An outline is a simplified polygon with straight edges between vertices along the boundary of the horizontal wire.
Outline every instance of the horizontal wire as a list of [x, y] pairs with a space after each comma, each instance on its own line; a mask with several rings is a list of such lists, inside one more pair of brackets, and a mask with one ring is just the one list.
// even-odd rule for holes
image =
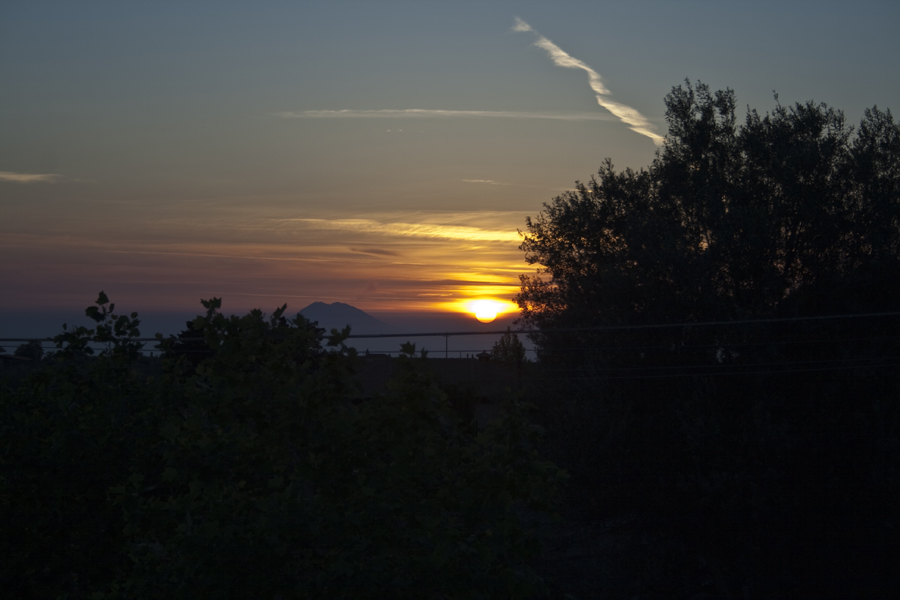
[[[554, 349], [555, 352], [567, 352], [583, 350], [620, 350], [671, 349], [674, 343], [676, 350], [691, 348], [729, 348], [750, 346], [825, 343], [849, 342], [858, 341], [875, 341], [900, 339], [900, 335], [890, 336], [863, 337], [828, 339], [829, 338], [809, 339], [770, 340], [754, 342], [724, 342], [709, 344], [686, 344], [678, 345], [676, 341], [668, 344], [640, 345], [592, 346], [569, 346], [564, 349]], [[2, 338], [0, 341], [36, 341], [42, 344], [54, 344], [53, 340], [47, 339], [40, 340], [34, 339]], [[175, 341], [184, 343], [196, 341], [202, 341], [202, 338], [175, 338]], [[18, 346], [12, 344], [0, 344], [4, 348], [13, 348]], [[90, 342], [88, 343], [103, 344], [107, 342]], [[141, 342], [157, 341], [155, 338]], [[464, 349], [455, 351], [473, 351]], [[55, 349], [56, 345], [48, 347]], [[453, 337], [453, 333], [447, 335]], [[525, 350], [537, 350], [527, 348]]]
[[[834, 371], [854, 369], [872, 369], [877, 368], [900, 367], [900, 362], [878, 365], [861, 365], [830, 367], [795, 369], [748, 371], [716, 372], [698, 373], [679, 373], [655, 375], [607, 376], [601, 378], [605, 380], [640, 379], [652, 379], [675, 378], [691, 377], [720, 376], [774, 375], [808, 372]], [[563, 377], [553, 379], [557, 381], [577, 381], [598, 379], [602, 377], [583, 376], [585, 377]]]
[[839, 363], [886, 360], [898, 360], [900, 356], [890, 356], [886, 357], [869, 357], [824, 359], [797, 361], [789, 361], [762, 363], [752, 363], [744, 364], [726, 363], [702, 365], [677, 365], [630, 367], [593, 367], [565, 369], [554, 369], [555, 372], [576, 372], [588, 370], [599, 373], [629, 371], [655, 371], [680, 369], [681, 370], [694, 370], [705, 369], [710, 370], [730, 368], [734, 369], [755, 368], [771, 366]]
[[[721, 321], [709, 321], [635, 325], [604, 326], [573, 328], [537, 329], [526, 329], [510, 330], [511, 333], [534, 334], [543, 335], [559, 333], [618, 331], [648, 329], [701, 327], [710, 326], [724, 326], [773, 323], [867, 318], [890, 317], [900, 316], [900, 312], [881, 312], [853, 314], [774, 318]], [[351, 334], [346, 339], [408, 337], [445, 337], [481, 335], [500, 335], [508, 333], [507, 329], [506, 330], [474, 331], [377, 334]], [[53, 341], [53, 338], [0, 338], [0, 342], [13, 341]], [[160, 341], [155, 337], [150, 338], [129, 338], [129, 341], [141, 342]], [[170, 336], [165, 339], [187, 339]], [[200, 337], [188, 339], [203, 339]]]

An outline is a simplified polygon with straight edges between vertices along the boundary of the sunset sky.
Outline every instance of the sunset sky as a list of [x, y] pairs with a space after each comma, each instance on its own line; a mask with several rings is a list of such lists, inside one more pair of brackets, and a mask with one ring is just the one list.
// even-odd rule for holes
[[763, 112], [774, 108], [773, 89], [783, 104], [813, 100], [839, 108], [856, 124], [867, 106], [900, 110], [900, 2], [780, 2], [144, 2], [2, 2], [0, 18], [0, 328], [18, 312], [82, 310], [102, 288], [120, 307], [145, 313], [199, 311], [199, 298], [222, 297], [228, 312], [287, 305], [295, 311], [315, 301], [346, 302], [388, 320], [391, 314], [458, 309], [467, 299], [513, 299], [520, 273], [531, 272], [519, 249], [517, 229], [555, 196], [592, 175], [606, 156], [619, 168], [649, 165], [666, 132], [663, 97], [686, 78], [735, 91], [742, 116], [747, 105]]

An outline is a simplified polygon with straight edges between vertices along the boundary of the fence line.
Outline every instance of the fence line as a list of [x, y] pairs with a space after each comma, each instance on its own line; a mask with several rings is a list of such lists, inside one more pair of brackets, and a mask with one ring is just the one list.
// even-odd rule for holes
[[[677, 328], [708, 327], [833, 320], [890, 317], [900, 316], [900, 311], [889, 312], [756, 319], [707, 321], [632, 325], [621, 325], [543, 329], [492, 330], [486, 331], [456, 331], [408, 333], [352, 334], [345, 339], [371, 339], [443, 337], [445, 341], [444, 357], [450, 358], [449, 338], [459, 336], [502, 335], [509, 332], [526, 335], [549, 335], [567, 333], [598, 333], [620, 331]], [[574, 347], [568, 349], [574, 352], [581, 350], [610, 350], [661, 349], [669, 346], [623, 346], [601, 347], [589, 346], [584, 348]], [[0, 348], [12, 347], [2, 342], [25, 342], [54, 343], [54, 338], [18, 338], [0, 338]], [[178, 337], [171, 335], [162, 339], [155, 337], [132, 338], [128, 341], [141, 342], [157, 342], [174, 339], [181, 341], [202, 340], [202, 337]], [[810, 340], [790, 340], [726, 344], [730, 347], [764, 344], [814, 343]], [[849, 338], [841, 340], [819, 340], [818, 342], [858, 341], [870, 341], [880, 339], [895, 339], [896, 335], [883, 337]], [[399, 351], [382, 350], [366, 351], [377, 354], [399, 354]], [[452, 353], [476, 353], [484, 350], [464, 350], [454, 349]], [[723, 345], [689, 345], [684, 348], [719, 347]], [[142, 349], [141, 352], [154, 352], [160, 349]], [[525, 348], [526, 352], [536, 352], [535, 348]], [[104, 342], [95, 342], [97, 346]]]
[[[849, 314], [753, 319], [685, 322], [631, 325], [620, 325], [542, 329], [525, 329], [509, 330], [514, 333], [531, 334], [547, 334], [581, 332], [596, 332], [647, 329], [672, 328], [679, 327], [685, 328], [707, 326], [720, 326], [791, 322], [900, 316], [900, 311], [888, 312]], [[505, 334], [508, 330], [493, 330], [489, 331], [454, 331], [414, 333], [354, 334], [349, 335], [347, 339], [409, 337], [433, 337], [456, 336], [489, 335]], [[53, 338], [32, 338], [16, 337], [14, 338], [0, 338], [0, 342], [11, 341], [53, 341]], [[132, 338], [132, 340], [141, 342], [158, 341], [157, 337], [147, 337], [143, 338]]]

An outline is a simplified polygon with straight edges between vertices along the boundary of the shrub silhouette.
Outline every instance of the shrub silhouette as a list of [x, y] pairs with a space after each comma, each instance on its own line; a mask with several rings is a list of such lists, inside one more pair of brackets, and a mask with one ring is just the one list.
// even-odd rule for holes
[[491, 352], [491, 359], [502, 364], [515, 365], [519, 365], [526, 360], [526, 354], [524, 345], [519, 339], [516, 333], [511, 331], [511, 327], [507, 327], [507, 331], [502, 336], [494, 345]]
[[[0, 586], [15, 597], [123, 598], [372, 597], [526, 597], [539, 582], [524, 562], [537, 548], [513, 509], [520, 504], [547, 507], [561, 473], [536, 457], [534, 433], [515, 411], [493, 431], [475, 432], [459, 423], [445, 396], [411, 355], [399, 359], [401, 375], [384, 395], [355, 404], [354, 355], [341, 343], [349, 331], [331, 333], [332, 350], [322, 348], [323, 333], [300, 316], [286, 320], [283, 306], [268, 318], [257, 309], [244, 316], [222, 316], [218, 299], [203, 301], [207, 313], [192, 321], [192, 331], [202, 334], [203, 359], [186, 367], [186, 355], [176, 352], [183, 339], [160, 339], [164, 370], [150, 377], [135, 367], [136, 314], [120, 322], [103, 294], [89, 313], [99, 323], [95, 329], [75, 328], [58, 337], [60, 349], [50, 365], [13, 389], [4, 389], [0, 406], [0, 554]], [[107, 345], [96, 357], [87, 352], [99, 341]]]

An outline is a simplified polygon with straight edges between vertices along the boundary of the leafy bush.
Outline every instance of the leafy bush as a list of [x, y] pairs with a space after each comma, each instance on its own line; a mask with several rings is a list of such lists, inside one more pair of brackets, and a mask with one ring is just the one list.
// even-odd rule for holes
[[[138, 316], [117, 317], [103, 294], [87, 313], [99, 323], [95, 329], [75, 328], [59, 336], [51, 364], [13, 389], [3, 389], [0, 413], [0, 553], [7, 557], [0, 569], [0, 586], [18, 597], [119, 598], [269, 598], [344, 597], [451, 598], [526, 597], [540, 581], [525, 565], [537, 546], [517, 516], [518, 506], [548, 508], [562, 472], [537, 458], [535, 432], [514, 404], [506, 419], [491, 430], [477, 432], [463, 426], [444, 395], [409, 352], [400, 359], [402, 373], [382, 396], [362, 402], [352, 374], [357, 357], [341, 342], [349, 331], [331, 333], [332, 350], [322, 350], [323, 332], [301, 316], [286, 320], [283, 306], [267, 319], [258, 309], [240, 317], [219, 314], [220, 300], [203, 301], [207, 314], [192, 321], [209, 355], [195, 366], [175, 350], [178, 339], [161, 340], [163, 368], [154, 376], [139, 367]], [[90, 355], [98, 342], [107, 346], [95, 357]]]
[[18, 346], [14, 352], [14, 356], [28, 359], [36, 361], [40, 361], [43, 356], [44, 352], [40, 342], [38, 341], [29, 341]]
[[492, 359], [503, 364], [516, 365], [521, 365], [526, 359], [526, 351], [524, 345], [519, 339], [516, 333], [511, 331], [511, 327], [507, 327], [507, 331], [502, 336], [494, 345], [491, 352]]

